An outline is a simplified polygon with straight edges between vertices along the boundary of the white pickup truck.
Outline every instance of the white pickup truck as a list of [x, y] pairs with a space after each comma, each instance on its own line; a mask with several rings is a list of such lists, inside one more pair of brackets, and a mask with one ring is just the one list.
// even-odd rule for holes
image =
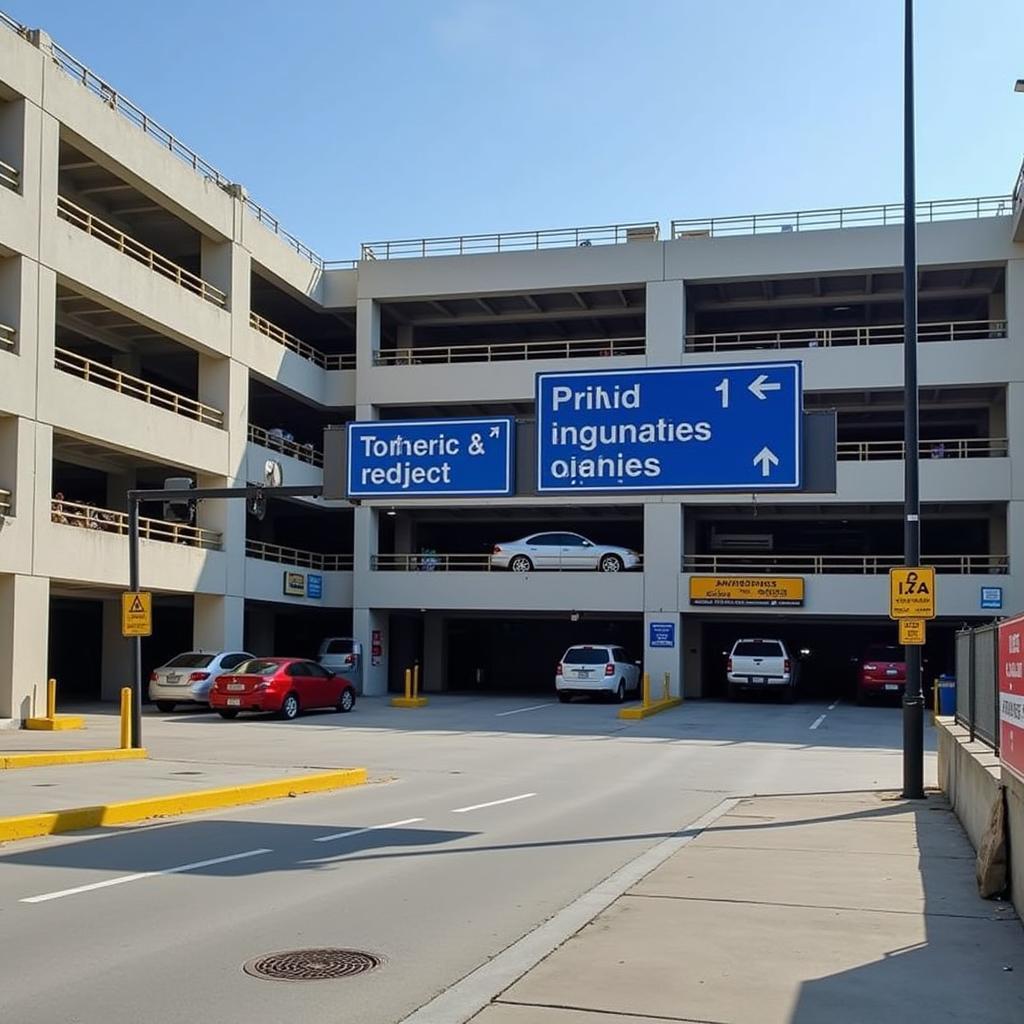
[[795, 698], [797, 675], [797, 666], [781, 639], [738, 639], [734, 644], [727, 661], [727, 698], [732, 701], [744, 690], [768, 691], [778, 693], [784, 703], [792, 703]]

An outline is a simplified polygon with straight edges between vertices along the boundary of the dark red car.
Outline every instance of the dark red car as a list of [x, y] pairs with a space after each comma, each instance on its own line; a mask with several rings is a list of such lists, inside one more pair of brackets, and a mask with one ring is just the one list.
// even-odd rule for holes
[[210, 707], [227, 719], [236, 717], [240, 711], [275, 712], [283, 719], [292, 720], [302, 711], [317, 708], [334, 708], [341, 712], [350, 712], [355, 704], [355, 689], [351, 682], [334, 674], [312, 661], [294, 658], [271, 657], [252, 659], [242, 663], [233, 673], [220, 676], [211, 688], [209, 696]]
[[902, 647], [897, 645], [873, 645], [867, 649], [860, 663], [857, 685], [857, 702], [864, 703], [868, 698], [884, 696], [901, 697], [905, 689], [907, 676], [907, 670]]

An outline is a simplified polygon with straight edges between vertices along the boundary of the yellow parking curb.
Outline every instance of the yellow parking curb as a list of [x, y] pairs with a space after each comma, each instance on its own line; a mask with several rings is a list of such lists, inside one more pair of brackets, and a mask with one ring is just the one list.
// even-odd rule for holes
[[38, 731], [60, 731], [85, 729], [85, 722], [81, 716], [61, 715], [52, 717], [30, 718], [26, 719], [24, 725], [26, 729]]
[[420, 708], [428, 705], [428, 699], [423, 697], [396, 697], [391, 699], [390, 706], [397, 708]]
[[174, 816], [359, 785], [366, 783], [367, 773], [362, 767], [246, 784], [219, 789], [203, 790], [95, 806], [66, 809], [53, 812], [5, 818], [0, 818], [0, 841], [9, 841], [77, 830], [137, 822], [150, 818]]
[[682, 698], [673, 698], [668, 700], [655, 702], [646, 706], [642, 705], [621, 709], [618, 713], [619, 719], [638, 720], [646, 718], [682, 704]]
[[0, 770], [117, 761], [123, 760], [144, 759], [148, 756], [145, 748], [135, 748], [121, 749], [97, 749], [89, 750], [37, 752], [10, 754], [0, 754]]

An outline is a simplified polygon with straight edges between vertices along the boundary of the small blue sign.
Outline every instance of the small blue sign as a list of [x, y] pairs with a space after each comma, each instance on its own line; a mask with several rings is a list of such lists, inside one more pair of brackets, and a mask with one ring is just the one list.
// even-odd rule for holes
[[982, 587], [980, 605], [982, 609], [1002, 609], [1003, 605], [1003, 587]]
[[306, 597], [313, 599], [322, 599], [323, 593], [323, 576], [319, 574], [308, 573], [306, 579]]
[[671, 622], [651, 622], [649, 625], [649, 647], [654, 648], [675, 648], [675, 623]]
[[748, 491], [798, 489], [802, 481], [802, 365], [798, 361], [567, 373], [540, 373], [536, 379], [538, 492], [732, 490]]
[[348, 462], [347, 497], [381, 498], [508, 495], [513, 493], [514, 461], [514, 420], [503, 418], [352, 422], [348, 427]]

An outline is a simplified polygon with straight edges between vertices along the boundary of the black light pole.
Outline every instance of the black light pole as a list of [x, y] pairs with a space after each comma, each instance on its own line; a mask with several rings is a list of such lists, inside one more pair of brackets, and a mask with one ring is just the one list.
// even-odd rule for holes
[[[904, 565], [912, 567], [920, 564], [919, 431], [917, 292], [916, 227], [913, 61], [913, 0], [905, 0], [904, 84], [904, 384], [905, 523], [904, 528]], [[921, 671], [921, 646], [908, 644], [905, 648], [906, 680], [903, 703], [903, 798], [923, 799], [923, 701]]]
[[[142, 748], [142, 638], [137, 636], [132, 638], [134, 668], [133, 677], [131, 744], [133, 748]], [[140, 584], [139, 555], [139, 513], [140, 499], [138, 495], [130, 492], [128, 497], [129, 561], [129, 590], [133, 593], [138, 593]]]

